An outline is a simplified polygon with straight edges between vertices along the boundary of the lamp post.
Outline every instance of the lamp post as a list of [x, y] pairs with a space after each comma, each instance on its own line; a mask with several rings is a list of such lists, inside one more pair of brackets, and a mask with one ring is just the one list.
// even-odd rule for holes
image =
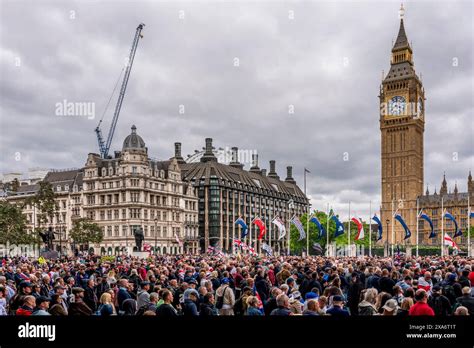
[[389, 254], [389, 239], [388, 241], [389, 235], [389, 226], [390, 220], [388, 219], [386, 219], [386, 244], [385, 242], [387, 253], [387, 257]]

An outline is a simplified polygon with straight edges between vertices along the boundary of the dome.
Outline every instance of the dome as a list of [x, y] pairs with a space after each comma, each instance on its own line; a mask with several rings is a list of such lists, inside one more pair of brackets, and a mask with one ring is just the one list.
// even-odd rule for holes
[[123, 143], [123, 146], [122, 151], [124, 151], [134, 149], [141, 149], [146, 151], [145, 143], [141, 137], [136, 133], [136, 127], [134, 124], [131, 128], [131, 134], [126, 137]]

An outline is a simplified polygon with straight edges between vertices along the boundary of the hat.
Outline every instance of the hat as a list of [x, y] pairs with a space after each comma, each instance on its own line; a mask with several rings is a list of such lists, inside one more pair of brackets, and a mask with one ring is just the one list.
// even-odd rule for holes
[[456, 276], [455, 274], [451, 274], [448, 276], [448, 280], [452, 282], [454, 282], [456, 280]]
[[288, 277], [286, 281], [287, 284], [291, 282], [294, 282], [294, 278], [290, 277]]
[[28, 287], [32, 287], [33, 285], [33, 284], [27, 281], [22, 281], [22, 283], [21, 281], [19, 285], [20, 287], [21, 288]]
[[389, 299], [382, 308], [385, 310], [390, 311], [390, 312], [396, 309], [397, 309], [398, 305], [396, 300], [394, 299]]
[[437, 292], [441, 290], [441, 287], [438, 285], [434, 285], [432, 289], [433, 292]]
[[197, 286], [198, 282], [194, 279], [192, 279], [188, 281], [188, 284], [196, 284]]
[[339, 295], [334, 295], [332, 301], [335, 302], [343, 302], [343, 297]]
[[86, 291], [83, 288], [79, 287], [75, 287], [73, 288], [72, 289], [72, 294], [76, 294]]
[[226, 277], [222, 279], [221, 282], [223, 284], [229, 283], [229, 279]]
[[185, 290], [183, 294], [183, 299], [188, 299], [190, 295], [193, 295], [197, 297], [198, 298], [199, 298], [199, 294], [195, 289], [189, 288]]
[[51, 300], [50, 298], [43, 296], [38, 296], [40, 297], [36, 298], [36, 306], [39, 306], [41, 303], [46, 302], [50, 302]]
[[307, 300], [311, 299], [315, 299], [319, 297], [318, 296], [315, 292], [308, 292], [307, 294], [306, 292], [305, 299]]

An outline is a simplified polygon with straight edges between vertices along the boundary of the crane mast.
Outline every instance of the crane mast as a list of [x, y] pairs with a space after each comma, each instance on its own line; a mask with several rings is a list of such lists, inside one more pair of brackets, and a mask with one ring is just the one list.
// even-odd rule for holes
[[128, 59], [120, 91], [117, 102], [115, 107], [114, 114], [107, 137], [105, 142], [100, 127], [102, 121], [101, 119], [99, 123], [95, 130], [97, 136], [99, 147], [100, 154], [102, 158], [108, 158], [108, 155], [112, 141], [118, 119], [125, 94], [133, 63], [139, 39], [144, 36], [140, 33], [145, 25], [142, 23], [137, 27]]

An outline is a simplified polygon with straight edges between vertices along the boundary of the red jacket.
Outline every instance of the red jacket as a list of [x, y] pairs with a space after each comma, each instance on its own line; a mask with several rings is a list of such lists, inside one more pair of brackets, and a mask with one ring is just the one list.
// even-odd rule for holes
[[417, 302], [410, 308], [409, 312], [409, 316], [434, 316], [435, 314], [432, 308], [426, 303], [421, 302]]
[[19, 308], [18, 308], [16, 312], [16, 315], [19, 316], [31, 316], [33, 311], [33, 310], [27, 307], [23, 306]]

